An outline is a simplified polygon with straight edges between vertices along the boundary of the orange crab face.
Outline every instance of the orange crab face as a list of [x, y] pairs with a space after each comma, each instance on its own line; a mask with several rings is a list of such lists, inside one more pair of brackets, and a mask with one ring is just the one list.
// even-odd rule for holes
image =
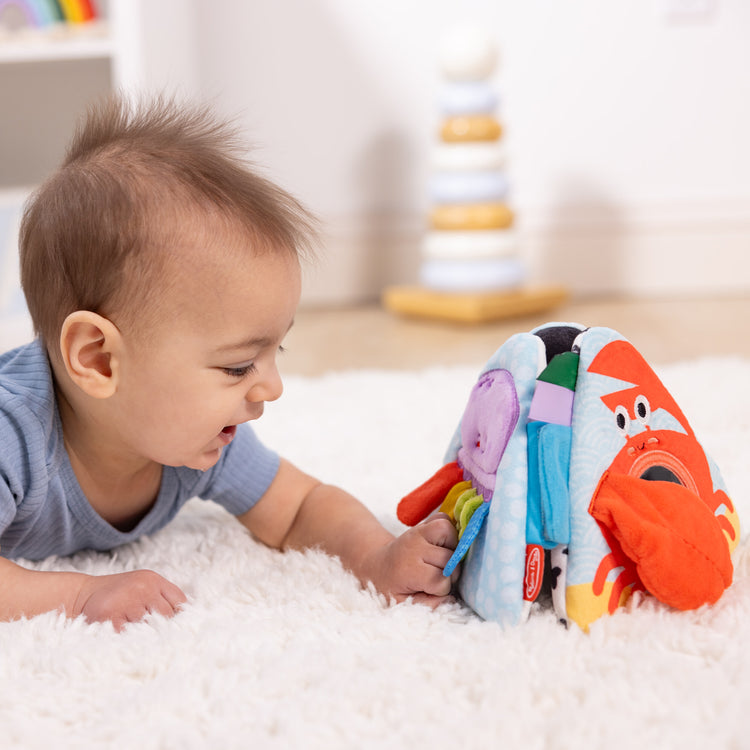
[[[588, 510], [599, 524], [612, 552], [602, 561], [595, 585], [595, 594], [609, 570], [622, 567], [623, 582], [638, 589], [642, 585], [659, 599], [678, 608], [687, 609], [715, 600], [731, 581], [732, 569], [729, 553], [737, 541], [738, 522], [731, 501], [721, 489], [715, 490], [708, 459], [678, 405], [639, 353], [627, 341], [615, 341], [604, 347], [589, 367], [589, 371], [633, 384], [600, 397], [613, 414], [616, 426], [626, 442], [602, 476]], [[608, 608], [613, 611], [619, 600], [612, 597]], [[654, 422], [659, 422], [659, 429], [651, 429]], [[662, 426], [671, 421], [672, 428]]]
[[693, 441], [689, 438], [669, 430], [656, 430], [629, 438], [624, 447], [610, 466], [611, 471], [648, 481], [661, 481], [672, 482], [683, 486], [698, 496], [711, 507], [713, 495], [710, 479], [710, 473], [707, 462], [697, 473], [695, 465], [690, 469], [684, 458], [692, 453]]
[[[608, 471], [648, 481], [666, 481], [681, 485], [700, 498], [715, 512], [721, 503], [714, 492], [710, 468], [704, 452], [684, 415], [674, 399], [634, 347], [626, 341], [615, 341], [604, 348], [590, 365], [589, 371], [626, 381], [636, 385], [602, 396], [602, 400], [613, 413], [616, 426], [625, 440], [625, 445], [612, 462]], [[671, 429], [651, 429], [652, 418], [662, 409], [675, 419], [682, 431]]]

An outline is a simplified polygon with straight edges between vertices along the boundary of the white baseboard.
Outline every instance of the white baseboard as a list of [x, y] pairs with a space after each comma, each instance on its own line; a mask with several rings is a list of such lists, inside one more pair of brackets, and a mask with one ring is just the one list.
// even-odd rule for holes
[[690, 203], [648, 204], [605, 210], [595, 207], [580, 207], [554, 212], [537, 212], [525, 223], [522, 235], [525, 257], [532, 275], [539, 280], [563, 283], [575, 293], [585, 295], [606, 293], [650, 296], [695, 295], [750, 292], [750, 198], [746, 201], [734, 200]]
[[[640, 296], [750, 294], [750, 198], [743, 200], [649, 204], [602, 209], [598, 206], [569, 206], [562, 209], [539, 208], [519, 210], [518, 232], [520, 248], [533, 282], [563, 283], [574, 295], [618, 294]], [[349, 221], [339, 223], [329, 221], [320, 260], [306, 271], [303, 304], [310, 306], [350, 304], [375, 300], [387, 284], [414, 283], [419, 265], [419, 247], [425, 223], [419, 219], [390, 222], [384, 219], [376, 230]]]
[[[533, 281], [565, 284], [574, 295], [615, 294], [657, 296], [737, 294], [750, 294], [750, 196], [747, 200], [736, 199], [619, 206], [574, 205], [559, 207], [518, 207], [518, 243]], [[427, 222], [421, 217], [397, 217], [381, 216], [354, 221], [350, 218], [327, 221], [319, 258], [305, 267], [303, 305], [313, 306], [353, 304], [378, 300], [385, 285], [415, 283], [420, 261], [420, 244]], [[9, 265], [6, 236], [0, 251], [0, 308], [8, 302], [9, 288], [15, 284], [16, 265]], [[25, 195], [20, 191], [0, 192], [0, 211], [19, 208]]]

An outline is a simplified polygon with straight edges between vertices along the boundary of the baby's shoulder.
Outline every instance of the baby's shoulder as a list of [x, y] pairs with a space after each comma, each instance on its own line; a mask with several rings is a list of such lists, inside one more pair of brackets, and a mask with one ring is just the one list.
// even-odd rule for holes
[[51, 410], [54, 406], [55, 396], [50, 365], [45, 348], [40, 341], [36, 340], [21, 347], [0, 354], [0, 404], [27, 403], [35, 409]]
[[54, 428], [55, 410], [55, 396], [51, 373], [46, 353], [40, 342], [36, 341], [0, 355], [0, 443], [3, 447], [1, 453], [7, 456], [13, 446], [23, 448], [40, 441], [46, 441], [46, 437]]

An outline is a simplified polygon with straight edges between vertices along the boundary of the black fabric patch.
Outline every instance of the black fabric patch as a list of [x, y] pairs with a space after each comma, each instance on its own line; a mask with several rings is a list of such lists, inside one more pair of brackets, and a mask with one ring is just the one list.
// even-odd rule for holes
[[543, 340], [545, 345], [547, 362], [548, 365], [553, 357], [564, 352], [568, 352], [572, 350], [573, 344], [576, 338], [586, 329], [582, 329], [572, 326], [558, 325], [560, 326], [549, 326], [538, 331], [534, 334]]

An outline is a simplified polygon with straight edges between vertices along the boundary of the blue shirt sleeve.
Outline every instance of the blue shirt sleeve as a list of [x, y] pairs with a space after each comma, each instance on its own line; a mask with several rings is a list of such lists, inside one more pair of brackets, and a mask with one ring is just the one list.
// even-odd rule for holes
[[[7, 453], [4, 445], [0, 450], [0, 539], [5, 530], [10, 526], [14, 519], [16, 514], [16, 501], [15, 499], [18, 495], [18, 483], [10, 468], [12, 464], [8, 459]], [[0, 542], [0, 549], [3, 547]]]
[[13, 402], [0, 409], [0, 538], [13, 522], [19, 520], [23, 516], [33, 515], [45, 489], [44, 471], [38, 469], [46, 465], [45, 446], [41, 427], [35, 418], [21, 405], [14, 404], [15, 408], [9, 408]]

